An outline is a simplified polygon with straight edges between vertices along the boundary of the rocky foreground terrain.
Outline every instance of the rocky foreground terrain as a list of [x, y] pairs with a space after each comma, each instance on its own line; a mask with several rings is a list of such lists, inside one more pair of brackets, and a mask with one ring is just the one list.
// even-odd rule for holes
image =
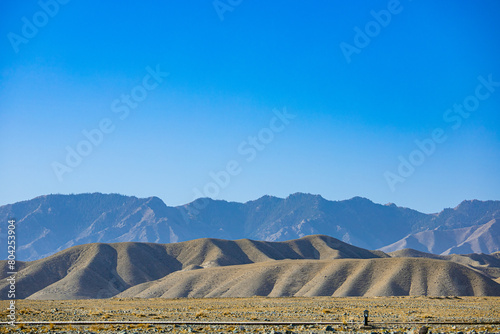
[[[254, 297], [252, 298], [228, 298], [136, 299], [62, 300], [58, 301], [24, 300], [17, 300], [17, 322], [43, 321], [47, 323], [36, 325], [18, 325], [14, 328], [4, 324], [0, 327], [0, 332], [49, 333], [236, 333], [350, 333], [354, 332], [373, 333], [418, 333], [425, 325], [430, 333], [500, 333], [500, 297], [413, 297], [341, 298], [322, 297], [308, 298], [276, 298]], [[369, 322], [374, 328], [361, 328], [364, 309], [369, 310]], [[102, 323], [85, 325], [73, 324], [60, 324], [61, 321], [89, 321]], [[6, 311], [7, 301], [1, 301], [1, 318], [6, 319]], [[211, 322], [245, 322], [240, 324], [208, 324]], [[136, 321], [129, 324], [116, 324], [121, 321]], [[274, 322], [283, 322], [279, 326]]]

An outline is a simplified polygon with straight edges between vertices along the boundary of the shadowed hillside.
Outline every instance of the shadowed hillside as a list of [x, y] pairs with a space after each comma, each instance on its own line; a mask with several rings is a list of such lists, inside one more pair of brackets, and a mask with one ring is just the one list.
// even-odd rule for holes
[[133, 287], [121, 293], [117, 297], [169, 298], [184, 297], [238, 297], [261, 296], [279, 297], [284, 296], [334, 296], [338, 297], [353, 296], [399, 296], [412, 295], [445, 296], [453, 295], [468, 296], [500, 296], [500, 286], [481, 274], [453, 262], [424, 259], [389, 259], [354, 260], [286, 260], [275, 263], [266, 262], [253, 264], [177, 272], [157, 281], [149, 282]]
[[[243, 239], [234, 241], [217, 239], [204, 239], [168, 244], [137, 243], [91, 244], [75, 246], [51, 256], [37, 261], [19, 263], [17, 279], [18, 298], [52, 299], [104, 298], [113, 296], [142, 297], [208, 297], [225, 296], [238, 297], [258, 295], [265, 296], [307, 296], [326, 295], [349, 296], [428, 295], [500, 295], [500, 285], [492, 280], [499, 276], [488, 275], [498, 269], [498, 258], [495, 253], [488, 259], [466, 259], [464, 265], [453, 259], [427, 259], [425, 254], [409, 250], [391, 256], [379, 251], [371, 251], [353, 246], [331, 237], [320, 235], [315, 235], [283, 242], [268, 242]], [[0, 294], [6, 297], [7, 283], [4, 278], [0, 284]], [[420, 257], [409, 259], [410, 254]], [[1, 261], [0, 266], [5, 266], [6, 261]], [[483, 271], [476, 269], [482, 266]]]

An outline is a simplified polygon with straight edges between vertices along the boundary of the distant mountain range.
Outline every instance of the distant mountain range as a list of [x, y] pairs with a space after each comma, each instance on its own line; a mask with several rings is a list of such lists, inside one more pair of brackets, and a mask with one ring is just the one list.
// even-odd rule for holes
[[[170, 243], [202, 238], [241, 239], [245, 238], [257, 240], [280, 241], [300, 238], [308, 235], [319, 234], [329, 235], [350, 244], [368, 249], [380, 249], [387, 252], [408, 248], [439, 254], [492, 253], [500, 250], [500, 201], [465, 201], [453, 209], [446, 209], [436, 214], [426, 214], [392, 204], [384, 205], [376, 204], [365, 198], [357, 197], [342, 201], [329, 201], [318, 195], [296, 193], [284, 199], [268, 196], [244, 203], [205, 199], [199, 199], [183, 206], [169, 207], [157, 197], [140, 198], [111, 194], [94, 193], [73, 195], [48, 195], [0, 207], [0, 220], [5, 222], [10, 218], [17, 219], [17, 257], [21, 260], [33, 260], [40, 259], [73, 246], [90, 243], [139, 242]], [[0, 224], [0, 236], [2, 244], [6, 238], [6, 224]]]
[[[492, 254], [452, 255], [445, 256], [429, 254], [412, 250], [404, 250], [387, 254], [380, 251], [371, 251], [353, 246], [328, 236], [316, 235], [283, 242], [269, 242], [244, 239], [234, 241], [217, 239], [200, 239], [178, 243], [165, 244], [128, 242], [111, 244], [97, 243], [75, 246], [40, 260], [29, 262], [18, 262], [16, 283], [17, 299], [68, 299], [120, 297], [161, 298], [191, 297], [314, 296], [500, 296], [500, 285], [497, 280], [500, 276], [500, 252]], [[0, 261], [0, 298], [7, 298], [9, 283], [6, 279], [7, 261]]]

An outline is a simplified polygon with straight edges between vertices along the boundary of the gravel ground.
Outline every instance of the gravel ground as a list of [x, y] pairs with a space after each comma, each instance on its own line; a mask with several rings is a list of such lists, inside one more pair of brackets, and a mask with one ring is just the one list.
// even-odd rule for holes
[[[16, 305], [17, 321], [46, 321], [50, 323], [35, 326], [29, 325], [13, 327], [6, 325], [0, 326], [0, 332], [51, 333], [119, 333], [123, 334], [144, 333], [330, 333], [334, 332], [345, 333], [361, 332], [368, 333], [418, 333], [423, 324], [409, 324], [413, 322], [429, 323], [442, 322], [500, 322], [500, 297], [413, 297], [343, 298], [320, 297], [308, 298], [270, 298], [254, 297], [250, 298], [158, 299], [115, 299], [45, 301], [17, 300]], [[188, 321], [209, 322], [213, 321], [286, 322], [286, 325], [192, 325], [176, 324], [172, 325], [138, 324], [59, 325], [57, 321]], [[500, 325], [445, 325], [427, 324], [430, 333], [500, 333]], [[370, 313], [369, 321], [375, 324], [375, 328], [360, 329], [363, 318], [362, 313], [366, 308]], [[1, 319], [6, 322], [7, 301], [1, 301]], [[287, 322], [314, 322], [310, 325], [292, 325]], [[339, 324], [328, 325], [324, 322], [335, 322]], [[386, 324], [395, 321], [399, 324]]]

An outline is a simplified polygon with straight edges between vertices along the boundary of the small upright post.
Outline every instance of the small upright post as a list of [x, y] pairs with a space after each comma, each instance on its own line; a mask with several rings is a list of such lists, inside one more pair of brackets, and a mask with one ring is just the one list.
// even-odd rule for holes
[[364, 326], [368, 326], [368, 318], [369, 312], [368, 310], [364, 310], [363, 314], [364, 318]]

